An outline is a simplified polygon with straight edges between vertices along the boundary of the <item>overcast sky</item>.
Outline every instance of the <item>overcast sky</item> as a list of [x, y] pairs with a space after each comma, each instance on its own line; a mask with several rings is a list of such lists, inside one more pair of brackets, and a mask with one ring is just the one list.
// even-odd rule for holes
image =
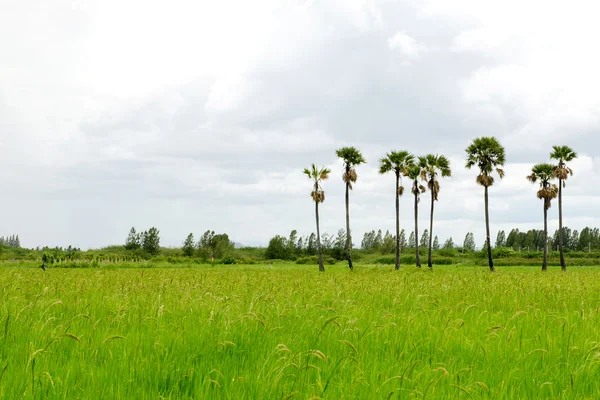
[[[314, 205], [310, 197], [311, 185], [301, 172], [313, 162], [333, 169], [332, 179], [324, 184], [327, 199], [321, 208], [322, 231], [333, 233], [344, 226], [344, 190], [335, 148], [351, 145], [362, 150], [369, 164], [358, 167], [359, 178], [351, 197], [351, 222], [356, 245], [368, 229], [394, 230], [394, 177], [377, 174], [378, 159], [391, 149], [444, 154], [450, 158], [454, 177], [442, 180], [433, 233], [443, 242], [449, 235], [459, 244], [470, 230], [480, 246], [484, 238], [483, 189], [475, 184], [475, 171], [464, 170], [465, 148], [474, 137], [493, 134], [505, 145], [507, 154], [506, 178], [491, 189], [490, 208], [493, 238], [499, 229], [541, 229], [543, 210], [535, 188], [524, 179], [533, 163], [547, 161], [552, 144], [571, 145], [581, 156], [572, 165], [576, 173], [565, 189], [565, 220], [568, 227], [600, 226], [600, 149], [600, 53], [598, 49], [600, 4], [596, 1], [376, 0], [172, 1], [130, 0], [0, 0], [0, 236], [18, 233], [24, 246], [50, 245], [92, 247], [123, 243], [131, 226], [141, 229], [159, 227], [163, 246], [178, 246], [190, 231], [198, 236], [207, 229], [228, 233], [234, 241], [249, 245], [266, 244], [271, 236], [297, 229], [303, 235], [314, 231]], [[412, 229], [412, 198], [406, 195], [401, 201], [402, 228]], [[429, 219], [428, 203], [421, 202], [421, 226]], [[552, 207], [550, 229], [557, 228], [557, 207]]]

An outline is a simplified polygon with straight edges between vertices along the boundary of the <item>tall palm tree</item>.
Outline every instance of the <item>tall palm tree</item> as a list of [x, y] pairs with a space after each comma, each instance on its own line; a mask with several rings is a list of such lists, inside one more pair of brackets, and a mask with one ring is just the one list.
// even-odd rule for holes
[[559, 188], [554, 184], [550, 183], [551, 180], [555, 178], [555, 169], [553, 165], [546, 163], [541, 164], [537, 164], [533, 166], [531, 173], [527, 178], [532, 183], [539, 181], [540, 190], [538, 190], [537, 195], [538, 198], [544, 200], [544, 253], [542, 271], [547, 271], [548, 246], [547, 217], [547, 211], [551, 206], [551, 200], [557, 197]]
[[419, 184], [419, 182], [421, 175], [421, 168], [417, 165], [413, 165], [408, 167], [405, 175], [412, 181], [412, 186], [411, 191], [414, 196], [414, 205], [415, 235], [416, 261], [416, 265], [419, 269], [421, 266], [419, 250], [418, 229], [418, 205], [420, 201], [420, 194], [425, 193], [426, 189], [423, 185]]
[[428, 265], [431, 270], [432, 268], [432, 248], [433, 228], [434, 202], [438, 200], [438, 196], [440, 187], [438, 177], [451, 177], [451, 172], [449, 160], [444, 156], [429, 154], [425, 156], [419, 157], [419, 165], [421, 169], [421, 179], [427, 182], [428, 187], [431, 193], [431, 201], [430, 224], [429, 235], [428, 258]]
[[504, 170], [499, 168], [504, 166], [505, 158], [505, 150], [495, 137], [481, 137], [473, 140], [466, 150], [467, 156], [466, 168], [470, 169], [476, 165], [479, 170], [479, 174], [476, 179], [477, 183], [484, 187], [484, 199], [486, 232], [486, 241], [490, 271], [494, 272], [495, 270], [493, 262], [490, 235], [489, 212], [488, 188], [494, 184], [494, 178], [491, 174], [496, 171], [501, 180], [504, 176]]
[[352, 243], [350, 226], [349, 207], [349, 192], [352, 188], [352, 184], [356, 182], [357, 178], [355, 167], [366, 162], [360, 151], [353, 147], [344, 147], [337, 150], [336, 151], [337, 156], [343, 161], [344, 167], [344, 172], [342, 176], [346, 186], [345, 198], [346, 214], [346, 242], [345, 247], [346, 255], [349, 265], [351, 271], [353, 267], [351, 255]]
[[319, 168], [314, 164], [312, 164], [311, 169], [304, 169], [304, 173], [314, 184], [311, 196], [315, 203], [315, 211], [317, 235], [318, 258], [319, 266], [319, 271], [324, 271], [324, 266], [322, 254], [322, 250], [320, 236], [319, 213], [319, 204], [324, 202], [325, 198], [325, 194], [320, 185], [321, 182], [327, 180], [331, 171], [330, 169], [323, 167]]
[[379, 173], [384, 174], [393, 170], [396, 178], [395, 183], [395, 195], [396, 221], [396, 262], [395, 269], [400, 270], [400, 229], [399, 206], [399, 197], [404, 193], [404, 187], [400, 185], [401, 175], [406, 173], [409, 166], [414, 165], [414, 156], [406, 151], [392, 151], [384, 157], [380, 159], [380, 168]]
[[577, 153], [567, 146], [553, 146], [553, 151], [550, 155], [550, 158], [558, 161], [558, 164], [554, 166], [555, 177], [559, 179], [558, 191], [559, 214], [559, 244], [560, 262], [562, 271], [566, 271], [566, 265], [564, 257], [563, 245], [564, 241], [563, 227], [562, 196], [562, 190], [568, 177], [573, 175], [573, 170], [567, 166], [567, 162], [573, 161], [577, 157]]

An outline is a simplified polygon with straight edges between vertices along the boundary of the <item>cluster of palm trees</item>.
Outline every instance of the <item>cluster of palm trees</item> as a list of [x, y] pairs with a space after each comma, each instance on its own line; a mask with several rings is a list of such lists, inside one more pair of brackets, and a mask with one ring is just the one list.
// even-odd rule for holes
[[[399, 199], [403, 194], [405, 189], [402, 183], [402, 176], [411, 181], [411, 191], [414, 196], [415, 237], [418, 237], [418, 207], [421, 195], [429, 189], [431, 201], [428, 254], [428, 267], [432, 270], [432, 249], [434, 206], [440, 190], [439, 178], [451, 177], [450, 161], [444, 156], [431, 154], [417, 157], [407, 151], [392, 151], [380, 159], [379, 174], [386, 174], [393, 171], [395, 178], [394, 192], [396, 215], [396, 233], [395, 270], [400, 269], [400, 207]], [[561, 268], [566, 271], [563, 249], [562, 190], [566, 180], [574, 173], [567, 164], [576, 158], [577, 154], [567, 146], [554, 146], [549, 158], [556, 160], [556, 164], [544, 163], [535, 165], [527, 179], [533, 183], [539, 182], [540, 188], [536, 196], [544, 201], [544, 226], [545, 244], [542, 270], [547, 270], [547, 211], [550, 207], [551, 200], [559, 196], [559, 245]], [[467, 157], [466, 168], [477, 168], [478, 172], [476, 182], [484, 188], [484, 199], [486, 234], [486, 244], [490, 271], [494, 271], [490, 233], [488, 189], [495, 183], [494, 174], [501, 179], [505, 176], [503, 168], [505, 161], [505, 149], [495, 137], [481, 137], [473, 140], [466, 150]], [[336, 150], [336, 155], [343, 161], [343, 171], [342, 178], [345, 184], [346, 228], [345, 254], [348, 261], [349, 269], [353, 269], [351, 250], [352, 244], [349, 209], [349, 194], [357, 180], [356, 167], [366, 162], [360, 151], [353, 147], [344, 147]], [[325, 167], [318, 167], [313, 163], [311, 167], [304, 169], [304, 173], [313, 183], [312, 198], [315, 203], [319, 271], [324, 271], [320, 234], [319, 217], [319, 205], [325, 201], [325, 195], [321, 183], [329, 178], [331, 170]], [[421, 267], [418, 241], [415, 254], [417, 267]], [[551, 182], [558, 178], [559, 186]]]

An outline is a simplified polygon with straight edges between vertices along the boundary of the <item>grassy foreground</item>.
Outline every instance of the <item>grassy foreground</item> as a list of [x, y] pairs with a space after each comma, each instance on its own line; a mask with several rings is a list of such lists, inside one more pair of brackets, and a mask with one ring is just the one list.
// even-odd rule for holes
[[338, 265], [321, 274], [311, 268], [245, 268], [241, 267], [107, 270], [99, 269], [57, 269], [1, 268], [2, 303], [0, 311], [0, 398], [149, 398], [222, 398], [235, 399], [328, 398], [332, 399], [411, 398], [600, 398], [600, 269], [574, 269], [565, 274], [553, 271], [543, 274], [535, 269], [503, 269], [492, 275], [483, 268], [438, 267], [433, 273], [409, 268], [396, 272], [390, 269], [364, 268], [350, 273]]

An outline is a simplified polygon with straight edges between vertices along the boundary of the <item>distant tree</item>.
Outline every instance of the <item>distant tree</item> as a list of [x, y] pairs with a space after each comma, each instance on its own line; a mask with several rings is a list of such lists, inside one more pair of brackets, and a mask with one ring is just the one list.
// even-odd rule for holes
[[400, 245], [401, 249], [403, 249], [407, 247], [407, 243], [405, 231], [406, 230], [402, 229], [400, 235]]
[[361, 248], [364, 250], [372, 250], [374, 246], [375, 235], [375, 231], [373, 230], [369, 232], [365, 232], [363, 239], [361, 243]]
[[304, 249], [304, 239], [301, 237], [299, 237], [296, 243], [296, 248], [299, 253], [302, 253]]
[[311, 233], [308, 239], [306, 250], [307, 255], [315, 255], [317, 251], [317, 237], [315, 233]]
[[345, 259], [345, 250], [346, 234], [343, 229], [339, 229], [336, 236], [333, 240], [333, 244], [332, 253], [333, 257], [338, 260], [342, 260]]
[[404, 193], [404, 188], [401, 184], [401, 176], [407, 173], [409, 167], [414, 165], [414, 156], [406, 151], [392, 151], [380, 160], [380, 174], [385, 174], [393, 170], [395, 177], [395, 188], [394, 193], [396, 218], [395, 253], [395, 269], [400, 270], [400, 251], [401, 247], [400, 242], [400, 221], [399, 198]]
[[204, 260], [210, 259], [214, 258], [212, 243], [215, 233], [214, 231], [207, 230], [200, 238], [197, 245], [198, 249], [198, 255]]
[[293, 259], [297, 254], [297, 250], [296, 246], [298, 238], [297, 234], [297, 230], [293, 229], [290, 233], [290, 235], [287, 244], [289, 253]]
[[396, 247], [396, 242], [395, 237], [391, 235], [389, 231], [386, 231], [385, 235], [382, 241], [381, 252], [384, 254], [389, 254], [393, 253]]
[[421, 169], [421, 180], [426, 181], [431, 194], [431, 209], [430, 216], [429, 239], [428, 264], [429, 268], [433, 270], [432, 257], [432, 239], [433, 231], [434, 209], [434, 204], [438, 199], [440, 188], [438, 177], [451, 177], [451, 172], [449, 160], [444, 156], [429, 154], [425, 156], [419, 157], [419, 166]]
[[373, 244], [373, 249], [380, 252], [384, 242], [383, 237], [383, 235], [381, 229], [379, 229], [374, 239]]
[[476, 246], [473, 233], [469, 232], [470, 233], [467, 233], [464, 240], [463, 247], [465, 250], [474, 251], [475, 251]]
[[520, 245], [519, 235], [520, 233], [518, 229], [512, 229], [509, 234], [506, 241], [506, 247], [509, 247], [515, 249], [519, 249]]
[[571, 250], [577, 250], [579, 241], [579, 234], [578, 230], [573, 230], [570, 236], [568, 244], [568, 248]]
[[417, 244], [416, 243], [415, 233], [413, 232], [411, 232], [409, 236], [408, 245], [409, 248], [415, 248]]
[[228, 234], [217, 234], [213, 231], [207, 230], [201, 237], [197, 245], [199, 255], [203, 260], [214, 259], [221, 259], [229, 256], [234, 249], [235, 245], [229, 238]]
[[351, 253], [352, 247], [352, 242], [350, 225], [349, 206], [349, 192], [352, 188], [352, 184], [357, 181], [357, 175], [355, 167], [366, 162], [360, 151], [353, 147], [344, 147], [337, 150], [336, 151], [337, 156], [343, 161], [344, 167], [343, 180], [346, 187], [345, 199], [346, 209], [346, 254], [350, 270], [354, 269], [353, 268]]
[[506, 236], [504, 231], [502, 230], [500, 230], [497, 235], [496, 241], [495, 243], [495, 247], [498, 248], [506, 247]]
[[126, 240], [125, 247], [125, 249], [130, 250], [135, 250], [141, 248], [141, 235], [137, 233], [135, 228], [133, 227], [132, 227]]
[[194, 255], [195, 249], [195, 242], [193, 233], [190, 233], [187, 237], [183, 243], [182, 250], [185, 256], [190, 257]]
[[160, 239], [159, 232], [158, 228], [153, 227], [146, 231], [145, 231], [143, 235], [142, 248], [148, 253], [154, 255], [160, 253]]
[[433, 250], [439, 250], [440, 246], [438, 238], [438, 236], [436, 235], [433, 242]]
[[476, 139], [466, 148], [467, 158], [466, 168], [470, 169], [476, 166], [479, 172], [476, 180], [478, 184], [484, 187], [484, 201], [485, 213], [486, 235], [485, 245], [487, 249], [488, 257], [488, 262], [490, 271], [495, 272], [493, 261], [490, 234], [488, 188], [494, 184], [494, 178], [492, 175], [495, 171], [501, 180], [505, 174], [503, 168], [505, 161], [505, 150], [495, 137], [481, 137]]
[[427, 247], [429, 243], [430, 239], [429, 233], [427, 229], [425, 229], [421, 237], [420, 242], [420, 246], [423, 247]]
[[558, 241], [561, 267], [562, 271], [566, 271], [566, 265], [564, 257], [563, 245], [564, 241], [563, 232], [563, 218], [562, 195], [562, 190], [565, 185], [565, 182], [569, 176], [573, 175], [573, 170], [566, 164], [577, 158], [577, 153], [567, 146], [553, 146], [553, 150], [550, 155], [550, 158], [558, 161], [558, 164], [554, 166], [554, 176], [559, 179], [558, 191], [559, 213], [559, 234]]
[[555, 177], [554, 172], [554, 167], [550, 164], [544, 163], [542, 164], [537, 164], [533, 166], [531, 173], [527, 178], [530, 182], [534, 183], [539, 182], [539, 189], [537, 193], [537, 197], [543, 200], [544, 218], [544, 256], [543, 260], [542, 271], [546, 271], [547, 269], [548, 254], [547, 225], [547, 211], [551, 206], [551, 200], [557, 197], [558, 191], [558, 187], [550, 181]]
[[287, 244], [287, 240], [285, 237], [278, 235], [274, 236], [269, 242], [268, 246], [265, 253], [265, 257], [268, 259], [277, 259], [286, 260], [290, 259], [289, 248]]
[[319, 168], [314, 164], [312, 164], [311, 169], [304, 169], [304, 174], [312, 181], [313, 185], [311, 196], [315, 204], [315, 213], [317, 233], [316, 237], [317, 241], [317, 246], [319, 269], [320, 271], [324, 271], [324, 266], [322, 254], [322, 248], [320, 240], [319, 209], [319, 204], [325, 202], [325, 194], [320, 183], [328, 179], [331, 172], [331, 170], [325, 167]]
[[452, 237], [446, 240], [443, 247], [444, 249], [449, 250], [454, 248], [454, 243]]
[[586, 251], [591, 247], [592, 237], [592, 231], [589, 227], [585, 227], [581, 232], [579, 235], [579, 237], [577, 249], [579, 251]]
[[333, 237], [327, 233], [323, 233], [321, 237], [321, 241], [323, 249], [326, 250], [331, 250], [333, 247]]
[[420, 195], [426, 191], [425, 187], [418, 182], [421, 177], [421, 168], [417, 165], [408, 167], [406, 175], [412, 182], [411, 192], [414, 197], [414, 220], [415, 228], [414, 232], [411, 232], [409, 239], [408, 247], [416, 249], [415, 250], [416, 267], [421, 268], [419, 248], [417, 240], [418, 236], [418, 207], [420, 200]]

